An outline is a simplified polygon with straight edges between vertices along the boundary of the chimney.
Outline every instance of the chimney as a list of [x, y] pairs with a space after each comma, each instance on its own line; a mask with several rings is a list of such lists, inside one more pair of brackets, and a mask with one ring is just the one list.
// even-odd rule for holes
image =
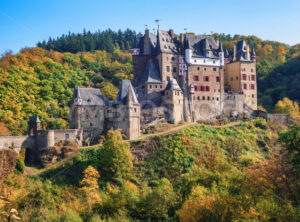
[[173, 29], [170, 29], [169, 31], [169, 35], [170, 34], [173, 39], [174, 37], [174, 33]]

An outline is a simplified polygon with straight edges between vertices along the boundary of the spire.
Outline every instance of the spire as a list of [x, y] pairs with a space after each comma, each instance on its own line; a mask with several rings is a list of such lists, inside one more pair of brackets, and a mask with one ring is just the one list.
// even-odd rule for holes
[[254, 47], [253, 46], [251, 53], [251, 61], [254, 62], [256, 61], [256, 55]]
[[222, 42], [219, 40], [219, 47], [218, 51], [221, 52], [223, 52]]
[[251, 53], [251, 56], [256, 56], [255, 50], [253, 46]]

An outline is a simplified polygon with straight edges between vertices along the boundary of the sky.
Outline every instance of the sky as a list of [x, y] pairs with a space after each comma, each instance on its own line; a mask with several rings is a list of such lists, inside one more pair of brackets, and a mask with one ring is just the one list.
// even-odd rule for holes
[[0, 55], [10, 50], [17, 53], [21, 48], [35, 46], [38, 41], [46, 40], [50, 37], [57, 37], [70, 31], [76, 33], [82, 32], [84, 28], [91, 31], [110, 29], [114, 30], [130, 28], [138, 32], [144, 32], [146, 23], [150, 30], [157, 28], [156, 19], [160, 20], [160, 28], [166, 30], [173, 29], [176, 34], [187, 31], [199, 34], [215, 32], [228, 34], [255, 35], [264, 40], [270, 40], [279, 41], [291, 45], [300, 43], [300, 0], [188, 0], [0, 0]]

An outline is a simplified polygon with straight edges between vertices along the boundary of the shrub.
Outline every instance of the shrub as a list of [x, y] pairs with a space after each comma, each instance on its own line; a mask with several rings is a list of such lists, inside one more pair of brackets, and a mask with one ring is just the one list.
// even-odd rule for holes
[[19, 173], [24, 173], [25, 169], [25, 166], [24, 161], [20, 160], [21, 159], [16, 159], [16, 168], [15, 166], [16, 171], [21, 172]]
[[261, 128], [262, 129], [266, 129], [267, 128], [266, 125], [266, 120], [262, 118], [257, 118], [259, 119], [256, 119], [254, 123], [255, 127]]

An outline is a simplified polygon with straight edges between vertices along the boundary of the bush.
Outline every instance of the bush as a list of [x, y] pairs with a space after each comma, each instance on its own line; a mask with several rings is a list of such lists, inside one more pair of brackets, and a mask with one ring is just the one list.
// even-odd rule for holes
[[21, 173], [24, 173], [25, 171], [25, 166], [24, 161], [20, 160], [21, 159], [16, 159], [16, 165], [15, 170]]
[[258, 118], [254, 123], [255, 127], [261, 128], [262, 129], [266, 129], [267, 128], [266, 125], [266, 120], [262, 118]]

